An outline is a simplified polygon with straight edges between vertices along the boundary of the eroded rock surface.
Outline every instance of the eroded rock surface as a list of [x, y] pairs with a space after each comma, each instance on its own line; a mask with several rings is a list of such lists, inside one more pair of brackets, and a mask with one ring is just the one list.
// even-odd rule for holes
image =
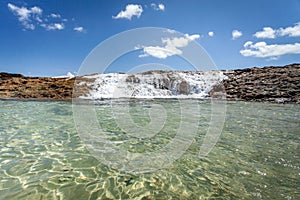
[[[229, 78], [222, 81], [226, 92], [226, 98], [229, 100], [235, 100], [258, 101], [265, 101], [282, 103], [289, 102], [300, 103], [300, 64], [292, 64], [282, 67], [275, 67], [273, 66], [261, 68], [251, 68], [236, 70], [228, 71], [224, 71], [224, 73]], [[212, 94], [214, 92], [214, 88], [210, 93]]]
[[[244, 69], [221, 71], [227, 76], [219, 85], [215, 85], [209, 93], [209, 95], [217, 97], [219, 93], [225, 91], [227, 100], [265, 101], [282, 103], [289, 102], [300, 103], [300, 64], [292, 64], [287, 66], [279, 67], [250, 68]], [[56, 78], [34, 77], [26, 77], [20, 74], [0, 73], [0, 98], [18, 98], [41, 99], [66, 100], [71, 100], [75, 78]], [[88, 92], [92, 87], [96, 78], [76, 77], [76, 92], [75, 96], [89, 96]], [[160, 73], [173, 73], [166, 79], [162, 79], [155, 82], [157, 85], [154, 87], [163, 90], [168, 90], [171, 84], [170, 81], [176, 72], [165, 72], [161, 71]], [[179, 94], [190, 94], [191, 84], [183, 80], [178, 86], [178, 90]], [[139, 85], [142, 82], [141, 78], [134, 75], [128, 75], [125, 81]], [[150, 75], [155, 72], [144, 72], [144, 76]], [[188, 76], [193, 76], [192, 72], [187, 72]]]
[[70, 100], [72, 97], [72, 92], [74, 83], [74, 79], [58, 78], [34, 77], [26, 77], [20, 74], [0, 73], [0, 98], [23, 98], [42, 99], [65, 100]]

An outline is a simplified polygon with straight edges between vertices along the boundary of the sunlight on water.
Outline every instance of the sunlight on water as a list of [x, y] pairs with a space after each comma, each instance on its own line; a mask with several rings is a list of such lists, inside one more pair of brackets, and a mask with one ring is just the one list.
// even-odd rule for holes
[[[227, 102], [226, 120], [222, 134], [215, 147], [206, 158], [198, 158], [199, 148], [207, 131], [211, 117], [210, 102], [206, 101], [195, 100], [194, 103], [200, 106], [198, 134], [194, 139], [192, 144], [182, 157], [167, 168], [145, 174], [126, 174], [102, 164], [89, 153], [76, 131], [72, 115], [72, 103], [60, 102], [16, 101], [2, 100], [0, 106], [0, 199], [204, 199], [208, 198], [223, 199], [300, 199], [299, 185], [300, 175], [300, 106], [262, 103]], [[111, 101], [102, 101], [96, 106], [96, 110], [100, 125], [110, 134], [110, 140], [121, 148], [130, 152], [149, 152], [156, 151], [164, 146], [172, 139], [180, 121], [179, 106], [177, 100], [157, 100], [159, 104], [167, 108], [167, 120], [162, 130], [152, 137], [141, 140], [130, 136], [122, 131], [118, 126], [111, 112]], [[150, 121], [148, 113], [149, 106], [147, 101], [140, 100], [131, 102], [130, 113], [134, 122], [142, 126], [147, 125]], [[118, 101], [114, 106], [123, 106], [122, 101]]]

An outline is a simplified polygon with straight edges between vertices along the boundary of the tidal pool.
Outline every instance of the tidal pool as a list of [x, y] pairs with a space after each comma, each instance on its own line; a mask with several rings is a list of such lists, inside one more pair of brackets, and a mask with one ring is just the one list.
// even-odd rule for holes
[[[191, 101], [199, 106], [200, 112], [194, 116], [199, 120], [197, 133], [191, 144], [181, 157], [167, 167], [146, 173], [127, 173], [114, 168], [98, 160], [89, 152], [76, 129], [72, 113], [72, 104], [68, 102], [0, 100], [0, 199], [76, 199], [80, 200], [93, 199], [211, 199], [300, 199], [300, 105], [241, 102], [226, 102], [226, 108], [225, 123], [220, 137], [211, 152], [205, 157], [199, 157], [198, 153], [211, 121], [211, 101], [195, 100]], [[109, 139], [124, 151], [141, 153], [157, 151], [170, 142], [179, 126], [180, 119], [180, 105], [177, 100], [154, 100], [166, 109], [167, 119], [159, 133], [144, 139], [131, 136], [119, 128], [112, 112], [112, 102], [108, 100], [99, 102], [94, 106], [100, 126], [108, 133]], [[130, 102], [129, 112], [134, 122], [142, 127], [150, 123], [149, 112], [151, 105], [148, 100], [135, 100]], [[113, 103], [114, 108], [122, 107], [126, 101], [116, 100]]]

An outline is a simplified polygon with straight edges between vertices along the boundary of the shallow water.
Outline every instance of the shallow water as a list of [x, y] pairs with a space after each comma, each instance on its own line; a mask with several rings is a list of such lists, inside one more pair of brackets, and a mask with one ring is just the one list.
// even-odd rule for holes
[[[18, 101], [0, 100], [0, 199], [204, 199], [208, 198], [217, 199], [300, 199], [300, 105], [239, 102], [227, 102], [226, 118], [222, 133], [216, 145], [206, 157], [198, 157], [199, 148], [202, 144], [211, 119], [211, 104], [207, 101], [194, 100], [193, 103], [199, 105], [201, 111], [195, 115], [199, 120], [198, 131], [191, 145], [183, 155], [169, 166], [150, 173], [140, 174], [122, 172], [98, 161], [88, 151], [76, 130], [72, 114], [72, 104], [63, 102]], [[175, 136], [174, 132], [178, 127], [181, 119], [178, 101], [169, 99], [155, 101], [167, 109], [167, 119], [162, 130], [152, 137], [142, 140], [124, 133], [118, 126], [111, 112], [111, 101], [101, 102], [95, 107], [99, 123], [110, 136], [110, 140], [115, 142], [121, 148], [130, 152], [154, 152], [166, 145]], [[131, 101], [130, 113], [135, 123], [144, 126], [150, 121], [148, 111], [151, 106], [149, 101]], [[113, 104], [116, 108], [124, 106], [124, 101], [118, 101]]]

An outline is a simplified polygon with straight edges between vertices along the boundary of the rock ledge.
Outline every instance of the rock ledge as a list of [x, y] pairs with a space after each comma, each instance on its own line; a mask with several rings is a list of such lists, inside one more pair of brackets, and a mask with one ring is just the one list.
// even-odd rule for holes
[[[226, 100], [264, 101], [282, 103], [300, 103], [300, 64], [292, 64], [280, 67], [271, 66], [260, 68], [252, 68], [222, 71], [228, 78], [222, 81], [219, 85], [215, 85], [209, 93], [213, 97], [221, 87], [226, 91]], [[13, 98], [19, 99], [60, 100], [66, 100], [70, 101], [72, 98], [73, 87], [75, 82], [75, 78], [57, 78], [35, 77], [26, 77], [20, 74], [0, 73], [0, 98], [8, 99]], [[86, 78], [77, 77], [76, 83], [80, 78], [84, 80]]]

